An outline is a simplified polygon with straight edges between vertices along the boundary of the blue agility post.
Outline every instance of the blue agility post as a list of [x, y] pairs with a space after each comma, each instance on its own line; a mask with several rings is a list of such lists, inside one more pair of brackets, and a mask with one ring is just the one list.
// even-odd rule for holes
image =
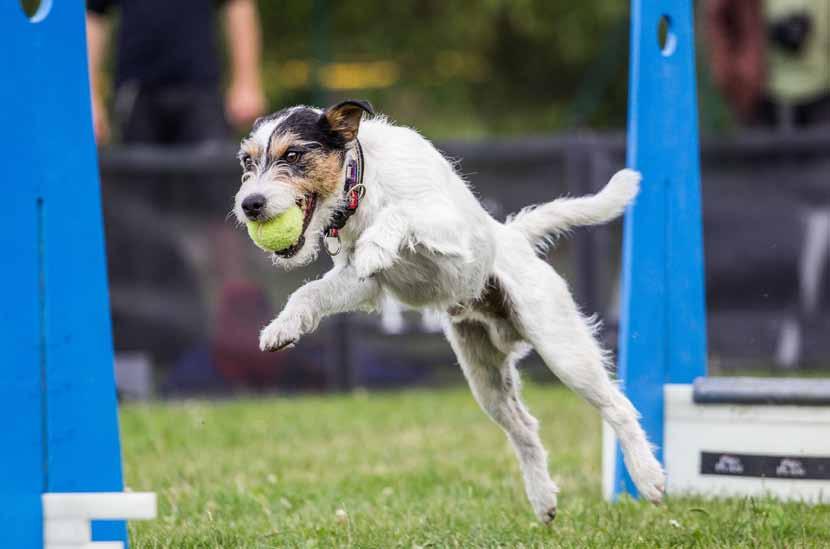
[[[129, 518], [122, 513], [115, 515], [83, 495], [72, 501], [56, 499], [50, 511], [44, 507], [45, 493], [118, 492], [123, 491], [106, 270], [95, 144], [92, 133], [85, 39], [84, 2], [42, 0], [39, 12], [29, 21], [16, 1], [0, 1], [0, 140], [4, 157], [2, 165], [3, 212], [0, 216], [0, 247], [3, 257], [0, 273], [0, 347], [3, 351], [0, 408], [5, 424], [0, 462], [0, 529], [3, 547], [18, 549], [42, 548], [45, 537], [69, 547], [81, 542], [92, 518]], [[124, 522], [94, 522], [91, 535], [95, 540], [127, 541]], [[44, 514], [59, 518], [44, 537]]]
[[[631, 33], [627, 164], [643, 174], [641, 193], [625, 218], [619, 352], [619, 374], [626, 394], [641, 413], [643, 425], [651, 441], [658, 446], [658, 458], [662, 459], [664, 420], [664, 383], [691, 383], [693, 379], [706, 374], [706, 334], [698, 138], [693, 19], [693, 3], [688, 0], [633, 0], [631, 7]], [[616, 498], [621, 492], [636, 495], [636, 489], [624, 466], [620, 449], [615, 445], [614, 456], [606, 466], [614, 469], [606, 476], [614, 483], [605, 494]], [[665, 30], [663, 43], [658, 35], [662, 19]]]

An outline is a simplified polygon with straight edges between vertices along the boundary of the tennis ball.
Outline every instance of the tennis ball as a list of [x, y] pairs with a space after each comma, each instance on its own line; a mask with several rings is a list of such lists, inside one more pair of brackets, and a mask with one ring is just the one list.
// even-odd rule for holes
[[264, 222], [248, 221], [247, 226], [249, 236], [257, 246], [266, 251], [282, 251], [297, 243], [302, 233], [304, 217], [301, 207], [293, 206], [279, 215]]

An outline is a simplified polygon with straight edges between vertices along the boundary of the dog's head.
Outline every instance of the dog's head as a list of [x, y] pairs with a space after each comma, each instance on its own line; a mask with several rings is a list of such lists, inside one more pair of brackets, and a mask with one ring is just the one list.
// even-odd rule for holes
[[373, 114], [371, 105], [364, 101], [348, 100], [323, 110], [302, 106], [285, 109], [256, 121], [251, 132], [241, 143], [239, 157], [243, 172], [241, 186], [235, 198], [234, 213], [241, 224], [249, 220], [265, 221], [278, 215], [296, 204], [304, 213], [303, 236], [297, 245], [275, 255], [275, 263], [288, 268], [308, 263], [316, 257], [322, 231], [328, 226], [335, 211], [344, 199], [343, 190], [346, 152], [354, 146], [363, 112]]

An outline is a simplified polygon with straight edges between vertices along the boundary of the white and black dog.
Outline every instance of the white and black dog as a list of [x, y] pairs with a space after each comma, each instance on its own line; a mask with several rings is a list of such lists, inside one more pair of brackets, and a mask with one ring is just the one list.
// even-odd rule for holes
[[323, 317], [347, 311], [376, 309], [386, 294], [411, 307], [436, 309], [444, 315], [445, 332], [479, 405], [506, 433], [518, 456], [529, 501], [540, 520], [550, 522], [556, 514], [558, 488], [548, 474], [546, 453], [538, 437], [538, 423], [521, 401], [516, 363], [532, 346], [559, 379], [597, 408], [619, 438], [627, 467], [640, 493], [652, 503], [662, 500], [665, 476], [638, 421], [638, 412], [608, 376], [609, 354], [596, 342], [593, 323], [578, 310], [566, 283], [539, 254], [557, 236], [576, 226], [605, 223], [619, 216], [638, 193], [640, 175], [628, 169], [618, 172], [601, 192], [592, 196], [560, 199], [524, 210], [502, 224], [486, 212], [452, 164], [421, 134], [374, 115], [367, 101], [346, 101], [324, 110], [302, 106], [289, 108], [257, 121], [248, 137], [241, 143], [242, 185], [235, 198], [234, 213], [239, 221], [268, 219], [297, 204], [305, 211], [303, 235], [297, 244], [273, 256], [274, 263], [284, 269], [306, 264], [317, 256], [322, 235], [335, 254], [333, 269], [320, 279], [305, 284], [291, 296], [281, 314], [260, 332], [260, 348], [266, 352], [284, 349], [315, 329]]

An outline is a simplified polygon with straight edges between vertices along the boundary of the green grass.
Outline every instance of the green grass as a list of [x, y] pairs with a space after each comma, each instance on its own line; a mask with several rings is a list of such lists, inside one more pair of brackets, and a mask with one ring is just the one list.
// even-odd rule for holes
[[[659, 507], [628, 500], [615, 505], [604, 504], [600, 496], [600, 426], [597, 414], [572, 394], [559, 386], [530, 386], [525, 391], [529, 406], [541, 421], [543, 438], [551, 456], [551, 470], [561, 489], [559, 514], [551, 529], [538, 525], [526, 501], [515, 459], [501, 431], [480, 412], [465, 388], [327, 397], [277, 398], [216, 403], [196, 402], [126, 406], [121, 410], [127, 484], [134, 490], [155, 490], [159, 495], [159, 519], [130, 524], [133, 548], [410, 547], [830, 547], [830, 507], [747, 499], [716, 501], [674, 499]], [[337, 518], [338, 509], [345, 510], [347, 518]]]

